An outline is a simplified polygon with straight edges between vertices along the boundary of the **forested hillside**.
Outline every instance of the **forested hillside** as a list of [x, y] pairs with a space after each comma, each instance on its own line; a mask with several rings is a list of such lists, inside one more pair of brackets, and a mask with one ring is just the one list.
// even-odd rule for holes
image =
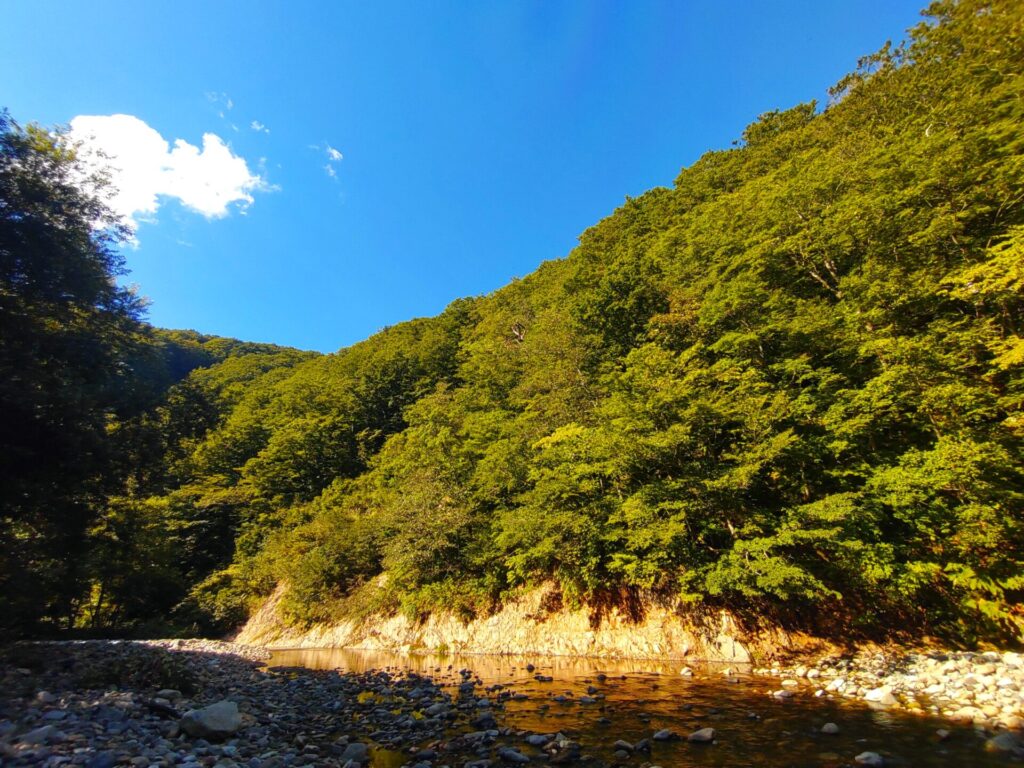
[[[326, 356], [145, 329], [154, 371], [116, 379], [118, 393], [131, 384], [131, 408], [107, 404], [102, 432], [87, 431], [113, 454], [98, 477], [67, 483], [46, 447], [33, 448], [34, 473], [8, 472], [12, 448], [4, 438], [4, 598], [46, 597], [53, 609], [21, 616], [130, 630], [158, 617], [185, 629], [218, 632], [237, 625], [260, 599], [284, 582], [287, 620], [303, 623], [374, 611], [487, 613], [518, 588], [554, 581], [567, 602], [595, 605], [681, 597], [697, 612], [718, 607], [828, 634], [926, 632], [959, 642], [1020, 640], [1024, 627], [1024, 68], [1024, 9], [1010, 0], [938, 2], [904, 45], [884, 47], [836, 85], [826, 108], [810, 103], [760, 116], [730, 150], [711, 152], [680, 173], [673, 188], [649, 190], [582, 234], [574, 252], [486, 297], [457, 301], [438, 317], [402, 323], [338, 353]], [[66, 520], [54, 518], [53, 493], [67, 508], [84, 502], [83, 564], [51, 542]], [[5, 380], [36, 353], [14, 358], [4, 325]], [[5, 412], [28, 390], [4, 385]], [[31, 397], [57, 397], [50, 383], [40, 383]], [[18, 249], [0, 242], [5, 261]]]

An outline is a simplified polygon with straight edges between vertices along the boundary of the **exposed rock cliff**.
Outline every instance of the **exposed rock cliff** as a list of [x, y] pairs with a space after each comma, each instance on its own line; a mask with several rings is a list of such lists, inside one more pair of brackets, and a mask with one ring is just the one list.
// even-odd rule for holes
[[765, 658], [792, 646], [792, 637], [781, 631], [766, 631], [754, 635], [740, 631], [735, 621], [725, 613], [701, 627], [672, 608], [648, 605], [639, 621], [612, 609], [596, 620], [588, 608], [544, 610], [546, 590], [536, 590], [506, 604], [497, 614], [467, 622], [449, 614], [435, 613], [419, 624], [402, 616], [372, 617], [359, 621], [345, 620], [299, 630], [285, 625], [276, 612], [282, 593], [280, 589], [256, 611], [237, 636], [237, 642], [280, 648], [341, 647], [403, 651], [417, 650], [501, 654], [525, 654], [591, 656], [626, 658], [666, 658], [748, 663], [754, 657]]

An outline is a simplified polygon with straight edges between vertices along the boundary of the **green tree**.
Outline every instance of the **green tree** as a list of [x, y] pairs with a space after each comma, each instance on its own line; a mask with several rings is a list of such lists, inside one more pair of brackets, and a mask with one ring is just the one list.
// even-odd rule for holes
[[105, 204], [102, 179], [88, 175], [66, 138], [33, 125], [22, 128], [5, 113], [0, 114], [0, 327], [0, 409], [0, 621], [6, 632], [23, 630], [40, 622], [67, 623], [73, 615], [86, 530], [110, 480], [107, 426], [124, 402], [129, 360], [142, 342], [140, 320], [143, 304], [135, 294], [115, 282], [124, 267], [118, 247], [127, 233]]

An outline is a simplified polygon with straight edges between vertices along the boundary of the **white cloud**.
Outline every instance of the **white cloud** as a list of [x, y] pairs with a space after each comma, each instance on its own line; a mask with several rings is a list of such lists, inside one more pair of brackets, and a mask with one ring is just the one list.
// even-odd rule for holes
[[336, 164], [341, 162], [344, 158], [342, 152], [325, 142], [323, 146], [317, 145], [311, 145], [311, 148], [325, 153], [328, 161], [323, 167], [325, 172], [330, 179], [337, 180], [338, 175], [337, 172]]
[[270, 133], [270, 129], [268, 128], [258, 120], [253, 120], [250, 124], [251, 129], [257, 132], [262, 132], [268, 134]]
[[206, 98], [210, 103], [222, 105], [226, 110], [230, 110], [233, 108], [234, 104], [233, 100], [227, 94], [223, 92], [210, 91], [205, 93]]
[[71, 122], [71, 139], [82, 142], [80, 154], [89, 165], [108, 168], [116, 193], [110, 202], [112, 208], [133, 230], [140, 221], [153, 220], [163, 198], [177, 198], [184, 206], [209, 218], [225, 217], [234, 209], [243, 210], [254, 201], [252, 193], [272, 189], [260, 175], [252, 173], [244, 159], [234, 154], [229, 146], [217, 135], [208, 132], [203, 135], [201, 149], [182, 139], [175, 139], [172, 146], [160, 133], [135, 116], [117, 114], [106, 116], [77, 116]]

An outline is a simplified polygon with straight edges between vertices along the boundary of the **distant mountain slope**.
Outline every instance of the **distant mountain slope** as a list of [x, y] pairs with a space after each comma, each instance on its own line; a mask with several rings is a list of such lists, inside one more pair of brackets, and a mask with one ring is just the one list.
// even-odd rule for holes
[[759, 117], [731, 150], [710, 153], [680, 173], [672, 189], [651, 189], [583, 233], [573, 253], [486, 297], [456, 302], [438, 317], [405, 322], [330, 356], [264, 349], [232, 356], [232, 343], [166, 333], [177, 373], [192, 368], [155, 407], [122, 427], [138, 431], [137, 478], [114, 497], [95, 532], [98, 553], [82, 621], [130, 627], [176, 605], [174, 621], [210, 632], [238, 624], [260, 599], [284, 583], [281, 611], [294, 624], [396, 609], [417, 617], [439, 608], [469, 616], [488, 613], [521, 588], [554, 581], [564, 603], [603, 607], [680, 596], [697, 612], [727, 606], [739, 614], [828, 633], [935, 633], [962, 643], [1022, 637], [1024, 564], [1024, 18], [1019, 2], [937, 2], [904, 46], [886, 46], [839, 83], [826, 110], [808, 103]]
[[230, 419], [197, 450], [192, 483], [216, 478], [244, 500], [247, 511], [233, 565], [196, 587], [194, 604], [230, 623], [279, 581], [289, 584], [282, 610], [297, 623], [371, 610], [487, 612], [515, 588], [554, 578], [567, 600], [595, 604], [636, 595], [684, 595], [698, 608], [719, 605], [825, 631], [929, 631], [965, 640], [1020, 635], [1024, 553], [1022, 290], [1024, 32], [1020, 5], [1007, 2], [937, 3], [904, 47], [885, 47], [837, 85], [827, 110], [808, 104], [760, 116], [733, 150], [710, 153], [680, 174], [673, 189], [653, 189], [585, 232], [573, 254], [489, 296], [456, 305], [439, 318], [396, 327], [336, 356], [312, 360], [267, 393], [248, 393]]

